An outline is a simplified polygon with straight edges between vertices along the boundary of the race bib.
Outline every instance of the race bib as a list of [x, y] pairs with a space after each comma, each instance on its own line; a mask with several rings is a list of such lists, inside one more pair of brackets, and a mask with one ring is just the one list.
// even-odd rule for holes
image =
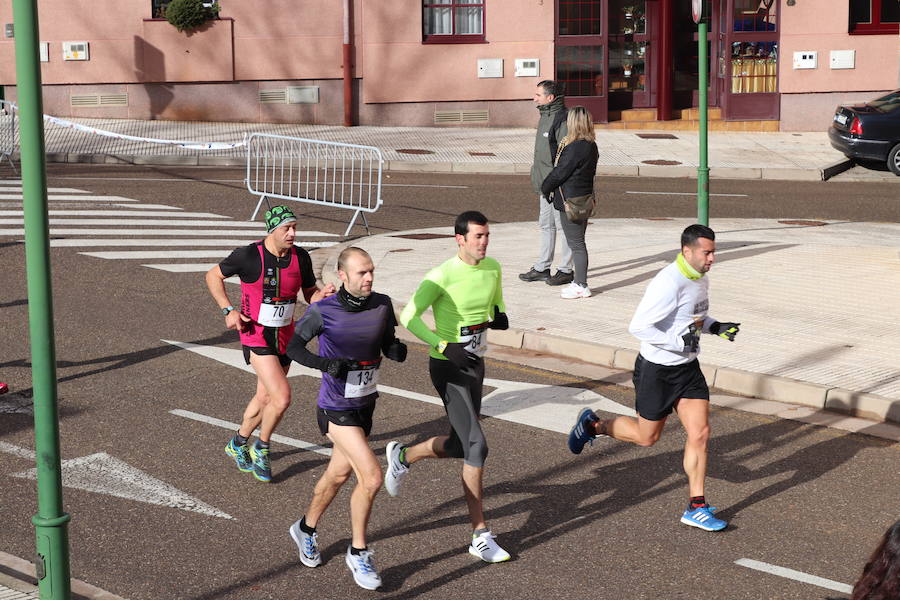
[[294, 300], [288, 301], [277, 301], [270, 303], [265, 303], [261, 304], [257, 322], [266, 327], [283, 327], [289, 325], [293, 315], [295, 304]]
[[480, 357], [483, 357], [487, 350], [486, 340], [487, 322], [479, 324], [461, 327], [459, 335], [459, 342], [466, 344], [464, 348], [467, 351]]
[[347, 373], [344, 395], [347, 398], [357, 398], [369, 395], [377, 391], [378, 376], [381, 359], [373, 361], [362, 361], [353, 363]]

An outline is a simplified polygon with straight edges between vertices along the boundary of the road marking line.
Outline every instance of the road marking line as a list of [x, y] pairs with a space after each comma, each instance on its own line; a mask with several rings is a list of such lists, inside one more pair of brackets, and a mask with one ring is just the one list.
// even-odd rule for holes
[[[50, 225], [72, 226], [76, 225], [143, 226], [156, 226], [160, 225], [182, 227], [200, 227], [204, 228], [219, 227], [253, 228], [264, 233], [265, 231], [263, 224], [259, 222], [235, 221], [211, 221], [200, 219], [186, 219], [182, 220], [172, 219], [161, 222], [157, 219], [146, 219], [110, 218], [106, 219], [80, 218], [49, 218]], [[0, 225], [24, 225], [24, 219], [0, 219]]]
[[[161, 270], [174, 273], [194, 273], [207, 272], [219, 263], [180, 263], [178, 264], [142, 264], [141, 266], [149, 268]], [[236, 278], [232, 277], [225, 280], [228, 281]]]
[[[696, 196], [697, 192], [673, 192], [651, 191], [626, 191], [625, 194], [647, 195], [690, 196]], [[732, 194], [710, 193], [709, 196], [730, 197], [750, 197], [746, 194]]]
[[[46, 212], [51, 216], [83, 216], [114, 217], [118, 216], [153, 217], [195, 218], [200, 219], [227, 219], [229, 217], [212, 213], [196, 212], [183, 212], [173, 213], [168, 211], [150, 210], [132, 210], [122, 209], [100, 210], [95, 209], [73, 210], [59, 210], [51, 209]], [[25, 212], [22, 210], [0, 210], [0, 216], [22, 216]]]
[[56, 239], [49, 242], [50, 247], [111, 247], [120, 246], [124, 247], [133, 246], [192, 246], [196, 247], [223, 246], [233, 248], [247, 245], [248, 240], [232, 239], [84, 239], [73, 238], [69, 239]]
[[153, 209], [160, 210], [183, 211], [183, 208], [166, 205], [158, 204], [112, 204], [115, 206], [131, 209]]
[[[71, 188], [47, 188], [47, 194], [90, 194], [90, 191]], [[21, 186], [16, 187], [8, 187], [0, 188], [0, 193], [11, 192], [16, 192], [21, 193], [23, 190]]]
[[10, 444], [6, 442], [0, 441], [0, 452], [12, 454], [21, 458], [36, 461], [36, 452]]
[[[117, 196], [90, 196], [68, 195], [56, 195], [54, 196], [48, 196], [48, 201], [59, 200], [78, 200], [82, 201], [90, 199], [102, 200], [112, 202], [126, 202], [131, 201], [136, 202], [137, 200], [130, 199]], [[22, 194], [9, 194], [1, 193], [6, 190], [0, 189], [0, 200], [22, 200]]]
[[[220, 251], [211, 250], [207, 251], [200, 250], [194, 251], [186, 250], [164, 251], [133, 251], [89, 252], [78, 252], [82, 255], [111, 260], [134, 259], [146, 260], [149, 259], [164, 259], [168, 258], [177, 259], [182, 259], [186, 258], [191, 259], [227, 257], [234, 248], [228, 250]], [[301, 247], [326, 247], [336, 245], [336, 242], [312, 242], [306, 243], [294, 244]]]
[[[78, 235], [102, 236], [106, 235], [125, 236], [233, 236], [246, 236], [261, 239], [266, 235], [265, 230], [258, 231], [252, 230], [225, 230], [201, 229], [196, 230], [184, 229], [111, 229], [51, 228], [48, 234], [52, 236]], [[24, 227], [15, 229], [0, 229], [0, 235], [15, 236], [25, 236]], [[336, 235], [322, 232], [307, 231], [309, 232], [297, 232], [298, 237], [323, 237]], [[241, 244], [246, 244], [248, 240], [243, 240]]]
[[[235, 423], [189, 411], [180, 409], [173, 409], [168, 413], [175, 415], [216, 426], [231, 431], [235, 431], [240, 427], [240, 423]], [[273, 433], [271, 437], [271, 441], [313, 452], [330, 457], [332, 453], [331, 449], [315, 444]]]
[[735, 561], [735, 564], [763, 572], [813, 585], [834, 591], [849, 594], [853, 592], [853, 587], [849, 585], [787, 568], [774, 565], [750, 559], [743, 558]]
[[[54, 176], [54, 179], [95, 180], [104, 181], [150, 181], [169, 182], [222, 183], [245, 183], [245, 179], [206, 179], [200, 180], [192, 178], [136, 178], [102, 177], [62, 176]], [[471, 186], [459, 185], [415, 184], [382, 183], [382, 187], [412, 187], [431, 188], [454, 189], [469, 189]], [[239, 165], [235, 165], [232, 168], [244, 169]], [[201, 168], [210, 168], [208, 165]]]

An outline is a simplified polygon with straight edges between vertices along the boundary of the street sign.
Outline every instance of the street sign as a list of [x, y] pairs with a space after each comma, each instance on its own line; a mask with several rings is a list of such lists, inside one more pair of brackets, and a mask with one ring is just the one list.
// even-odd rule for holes
[[703, 16], [703, 6], [704, 0], [692, 0], [692, 13], [693, 19], [695, 23], [699, 23]]

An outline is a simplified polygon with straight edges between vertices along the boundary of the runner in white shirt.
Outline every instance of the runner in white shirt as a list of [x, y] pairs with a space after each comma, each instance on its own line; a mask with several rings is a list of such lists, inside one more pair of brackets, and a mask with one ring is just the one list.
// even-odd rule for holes
[[704, 488], [709, 434], [709, 390], [697, 360], [700, 333], [710, 333], [734, 342], [740, 323], [720, 322], [708, 316], [708, 280], [704, 277], [715, 260], [715, 234], [710, 228], [697, 224], [685, 228], [681, 238], [682, 251], [674, 262], [661, 270], [649, 284], [630, 324], [629, 331], [642, 342], [636, 362], [633, 377], [638, 418], [622, 416], [601, 421], [590, 408], [582, 410], [568, 438], [569, 451], [577, 454], [599, 434], [649, 448], [658, 441], [668, 416], [675, 410], [687, 434], [683, 463], [690, 487], [689, 505], [681, 517], [682, 523], [709, 531], [723, 530], [728, 523], [714, 516], [715, 508], [706, 503]]

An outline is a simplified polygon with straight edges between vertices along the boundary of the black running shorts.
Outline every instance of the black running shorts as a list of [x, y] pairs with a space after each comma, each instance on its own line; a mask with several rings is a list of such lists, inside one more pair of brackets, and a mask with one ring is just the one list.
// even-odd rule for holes
[[357, 409], [343, 410], [325, 409], [317, 406], [317, 419], [321, 434], [326, 436], [330, 422], [338, 426], [359, 427], [363, 429], [365, 436], [368, 437], [372, 429], [375, 406], [375, 401], [371, 405]]
[[657, 364], [646, 360], [639, 354], [636, 360], [633, 376], [636, 398], [636, 411], [644, 420], [659, 421], [671, 414], [676, 404], [681, 398], [702, 399], [709, 400], [709, 389], [704, 376], [696, 359], [685, 364], [669, 366]]
[[242, 347], [246, 364], [250, 365], [250, 354], [252, 353], [260, 356], [273, 355], [278, 356], [281, 366], [285, 367], [291, 364], [291, 359], [285, 354], [280, 354], [274, 349], [267, 347], [252, 347], [244, 345]]

